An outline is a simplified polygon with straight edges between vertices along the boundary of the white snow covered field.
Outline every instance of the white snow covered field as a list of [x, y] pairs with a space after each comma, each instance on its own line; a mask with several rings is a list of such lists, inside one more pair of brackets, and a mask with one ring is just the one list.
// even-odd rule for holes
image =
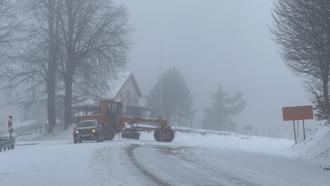
[[[330, 185], [330, 171], [326, 170], [329, 163], [329, 147], [330, 131], [327, 127], [303, 144], [294, 146], [291, 140], [249, 136], [232, 133], [185, 129], [177, 129], [175, 140], [171, 143], [159, 143], [154, 141], [151, 133], [143, 133], [140, 140], [121, 139], [118, 135], [115, 140], [101, 143], [88, 142], [80, 144], [72, 144], [71, 130], [55, 136], [46, 136], [31, 140], [25, 141], [18, 139], [17, 146], [13, 151], [0, 152], [0, 186], [78, 186], [108, 185], [248, 185]], [[323, 144], [319, 140], [327, 140]]]

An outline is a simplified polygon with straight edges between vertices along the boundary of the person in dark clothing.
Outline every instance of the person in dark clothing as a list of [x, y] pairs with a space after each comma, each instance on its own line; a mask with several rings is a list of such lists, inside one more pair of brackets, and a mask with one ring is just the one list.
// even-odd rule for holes
[[13, 116], [10, 115], [8, 118], [8, 127], [10, 135], [10, 137], [12, 137], [13, 129]]

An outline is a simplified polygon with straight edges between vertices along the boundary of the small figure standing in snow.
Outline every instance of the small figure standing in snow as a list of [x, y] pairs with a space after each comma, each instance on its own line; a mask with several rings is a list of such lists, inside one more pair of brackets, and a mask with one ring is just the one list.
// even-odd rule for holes
[[8, 118], [8, 127], [10, 135], [10, 137], [12, 137], [13, 129], [13, 116], [10, 115]]

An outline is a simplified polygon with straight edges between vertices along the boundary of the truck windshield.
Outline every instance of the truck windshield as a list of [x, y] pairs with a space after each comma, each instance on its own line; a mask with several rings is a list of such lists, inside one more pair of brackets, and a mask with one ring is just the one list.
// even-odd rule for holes
[[95, 126], [95, 122], [91, 121], [83, 121], [85, 122], [80, 122], [78, 125], [78, 127], [90, 127]]

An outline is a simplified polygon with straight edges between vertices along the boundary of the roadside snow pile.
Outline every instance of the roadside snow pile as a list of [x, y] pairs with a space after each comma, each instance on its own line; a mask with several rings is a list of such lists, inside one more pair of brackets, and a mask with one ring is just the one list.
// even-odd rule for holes
[[173, 127], [174, 130], [178, 132], [185, 133], [191, 133], [204, 135], [208, 134], [225, 136], [227, 135], [236, 136], [240, 136], [240, 134], [232, 132], [224, 131], [207, 130], [203, 129], [196, 129], [184, 127]]
[[[180, 127], [180, 128], [175, 127], [174, 129], [176, 133], [174, 140], [171, 144], [179, 146], [193, 146], [201, 148], [216, 148], [238, 150], [242, 150], [250, 152], [264, 153], [268, 154], [285, 156], [294, 157], [293, 149], [293, 145], [295, 143], [291, 140], [265, 137], [242, 135], [237, 133], [232, 132], [218, 131], [197, 129], [185, 128]], [[141, 135], [141, 140], [150, 140], [154, 141], [152, 133], [145, 133]]]
[[330, 170], [330, 127], [324, 126], [318, 129], [317, 133], [306, 140], [306, 141], [299, 144], [295, 146], [295, 150], [298, 157], [302, 159], [307, 160], [312, 163], [320, 165], [323, 169], [325, 169]]
[[23, 136], [19, 136], [16, 138], [18, 142], [19, 141], [28, 141], [43, 140], [41, 141], [50, 140], [61, 140], [65, 139], [67, 140], [71, 140], [72, 136], [72, 133], [73, 127], [69, 127], [68, 129], [64, 131], [62, 125], [59, 125], [54, 128], [54, 132], [50, 134], [40, 133], [36, 133], [29, 135]]

